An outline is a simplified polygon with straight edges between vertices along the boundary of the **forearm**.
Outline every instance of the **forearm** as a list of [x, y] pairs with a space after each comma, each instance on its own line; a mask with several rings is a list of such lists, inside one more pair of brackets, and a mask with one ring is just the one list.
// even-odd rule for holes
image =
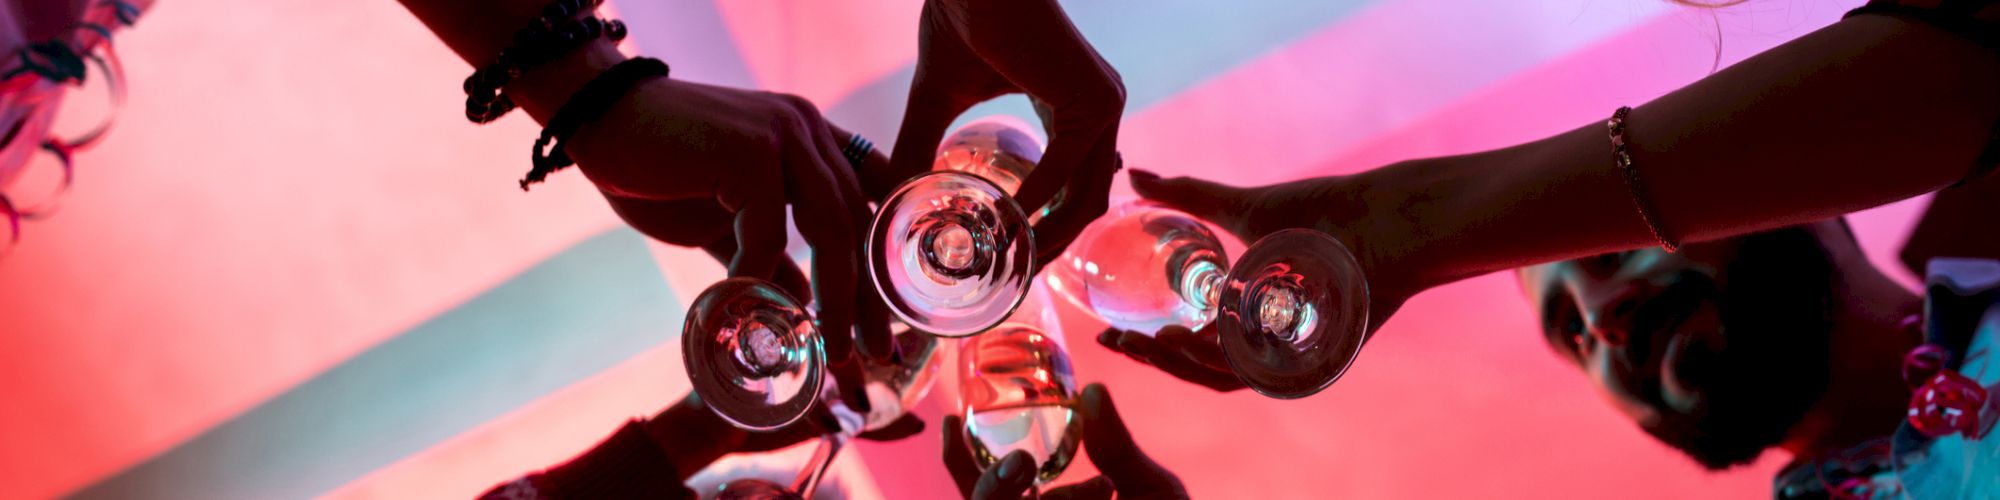
[[655, 445], [665, 452], [673, 464], [677, 479], [683, 481], [740, 446], [743, 434], [715, 415], [693, 397], [688, 397], [645, 422], [645, 429]]
[[1394, 208], [1392, 216], [1371, 221], [1362, 234], [1385, 234], [1378, 240], [1397, 248], [1371, 249], [1391, 254], [1380, 260], [1405, 264], [1378, 272], [1398, 273], [1397, 282], [1417, 283], [1426, 288], [1513, 267], [1644, 246], [1654, 243], [1634, 208], [1621, 174], [1611, 163], [1610, 147], [1601, 124], [1593, 124], [1524, 146], [1474, 154], [1404, 162], [1363, 174], [1368, 206]]
[[570, 460], [525, 478], [496, 487], [480, 498], [536, 498], [553, 500], [609, 498], [658, 498], [665, 499], [698, 498], [683, 483], [683, 479], [667, 471], [676, 466], [672, 456], [653, 442], [646, 429], [640, 422], [632, 421], [618, 428], [616, 432]]
[[[511, 45], [514, 34], [538, 16], [550, 0], [398, 0], [441, 40], [474, 69], [495, 61], [500, 51]], [[545, 122], [568, 97], [600, 72], [625, 58], [609, 40], [598, 38], [549, 62], [525, 71], [505, 88], [505, 92], [537, 122]]]
[[[1949, 185], [1968, 173], [2000, 115], [2000, 59], [1989, 50], [1933, 27], [1883, 17], [1859, 16], [1790, 42], [1638, 108], [1628, 117], [1627, 139], [1652, 216], [1671, 238], [1698, 241], [1826, 218], [1922, 194]], [[1654, 245], [1615, 163], [1604, 123], [1595, 122], [1550, 138], [1504, 150], [1401, 164], [1368, 174], [1402, 198], [1388, 204], [1402, 208], [1411, 247], [1396, 250], [1423, 267], [1416, 277], [1433, 285], [1526, 264]]]

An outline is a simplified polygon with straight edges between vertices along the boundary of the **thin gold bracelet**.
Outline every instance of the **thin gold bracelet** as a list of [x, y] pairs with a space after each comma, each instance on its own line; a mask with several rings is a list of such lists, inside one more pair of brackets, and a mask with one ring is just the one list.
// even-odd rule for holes
[[1637, 169], [1629, 154], [1625, 134], [1625, 120], [1633, 108], [1624, 106], [1617, 109], [1614, 114], [1606, 123], [1613, 148], [1613, 158], [1615, 163], [1622, 171], [1632, 200], [1637, 212], [1651, 234], [1661, 247], [1670, 253], [1678, 251], [1679, 245], [1674, 239], [1669, 238], [1654, 216], [1653, 211], [1642, 195], [1641, 185]]

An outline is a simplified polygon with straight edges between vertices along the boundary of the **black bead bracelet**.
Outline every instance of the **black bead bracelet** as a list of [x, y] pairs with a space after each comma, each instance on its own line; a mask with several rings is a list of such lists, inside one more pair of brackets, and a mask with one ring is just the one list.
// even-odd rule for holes
[[487, 123], [495, 120], [514, 109], [517, 105], [500, 90], [528, 68], [548, 62], [601, 36], [616, 42], [624, 39], [628, 32], [624, 23], [616, 20], [606, 20], [591, 16], [576, 18], [577, 14], [594, 10], [602, 0], [557, 0], [544, 8], [539, 16], [514, 35], [511, 45], [499, 53], [495, 61], [477, 70], [463, 82], [463, 90], [467, 93], [466, 118], [475, 123]]
[[542, 182], [548, 174], [574, 164], [564, 149], [564, 144], [583, 123], [597, 119], [609, 110], [611, 106], [640, 83], [650, 78], [669, 76], [670, 68], [665, 62], [653, 58], [639, 57], [621, 62], [598, 75], [570, 97], [566, 103], [551, 117], [534, 146], [531, 171], [518, 183], [525, 192], [531, 184]]

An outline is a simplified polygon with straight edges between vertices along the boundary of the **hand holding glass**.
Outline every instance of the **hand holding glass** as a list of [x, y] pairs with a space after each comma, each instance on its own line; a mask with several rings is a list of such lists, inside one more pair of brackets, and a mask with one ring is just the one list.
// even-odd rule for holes
[[1184, 212], [1144, 202], [1119, 205], [1086, 228], [1069, 249], [1052, 264], [1046, 276], [1051, 290], [1115, 327], [1148, 333], [1173, 324], [1213, 333], [1233, 371], [1248, 386], [1267, 396], [1289, 399], [1311, 396], [1329, 385], [1350, 366], [1366, 336], [1368, 295], [1365, 279], [1356, 260], [1338, 240], [1315, 230], [1291, 229], [1274, 232], [1251, 245], [1241, 259], [1231, 266], [1218, 236], [1198, 220]]
[[1023, 127], [998, 118], [977, 121], [957, 130], [941, 145], [931, 172], [910, 179], [885, 198], [870, 231], [867, 250], [869, 273], [893, 312], [911, 326], [940, 336], [961, 337], [983, 332], [1004, 320], [1021, 303], [1035, 270], [1031, 219], [1011, 197], [1041, 157], [1041, 143]]
[[736, 480], [724, 485], [719, 498], [809, 498], [830, 464], [849, 439], [863, 431], [874, 430], [897, 420], [927, 393], [935, 376], [936, 340], [928, 335], [907, 331], [895, 336], [904, 354], [899, 364], [866, 364], [863, 376], [872, 411], [864, 416], [843, 405], [834, 384], [827, 384], [820, 335], [804, 305], [770, 283], [750, 278], [733, 278], [713, 284], [694, 301], [683, 330], [684, 363], [698, 395], [722, 418], [741, 428], [756, 431], [772, 430], [795, 423], [822, 400], [826, 406], [824, 428], [828, 429], [811, 465], [790, 488], [757, 479]]
[[1035, 463], [1036, 484], [1045, 484], [1061, 475], [1075, 457], [1081, 440], [1081, 421], [1074, 412], [1078, 389], [1056, 316], [1050, 310], [1024, 311], [986, 333], [961, 340], [958, 352], [958, 384], [963, 407], [965, 440], [979, 469], [992, 468], [1013, 451], [1026, 451]]

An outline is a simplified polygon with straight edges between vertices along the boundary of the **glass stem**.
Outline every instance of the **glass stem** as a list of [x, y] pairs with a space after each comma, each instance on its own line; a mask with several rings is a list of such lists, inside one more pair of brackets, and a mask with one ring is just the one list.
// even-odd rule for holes
[[807, 500], [811, 500], [825, 474], [833, 461], [844, 447], [850, 437], [844, 433], [836, 431], [824, 434], [807, 469], [803, 470], [792, 486], [792, 490]]
[[1204, 311], [1213, 311], [1217, 308], [1218, 297], [1226, 275], [1221, 268], [1209, 260], [1197, 260], [1187, 264], [1182, 272], [1180, 294], [1182, 299]]
[[1263, 279], [1246, 287], [1257, 292], [1252, 299], [1255, 309], [1246, 313], [1254, 315], [1262, 332], [1272, 335], [1285, 342], [1296, 341], [1300, 325], [1316, 321], [1310, 308], [1302, 308], [1302, 293], [1292, 288], [1281, 285], [1267, 285]]

